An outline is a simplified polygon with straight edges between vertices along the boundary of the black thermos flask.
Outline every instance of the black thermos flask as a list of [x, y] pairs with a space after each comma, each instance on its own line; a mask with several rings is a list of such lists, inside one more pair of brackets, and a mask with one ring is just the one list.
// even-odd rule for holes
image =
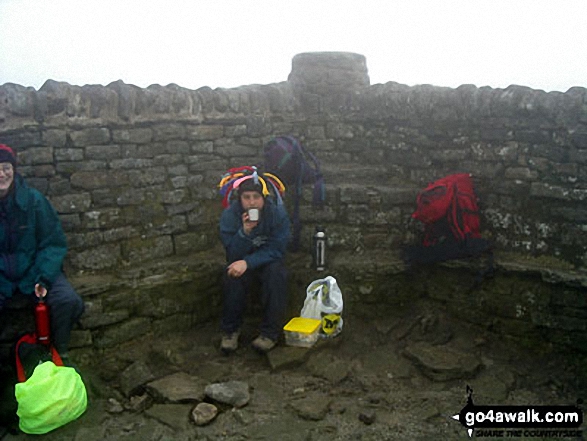
[[314, 245], [313, 253], [315, 270], [320, 271], [324, 271], [326, 264], [325, 256], [326, 257], [325, 250], [326, 252], [326, 235], [323, 227], [317, 226], [313, 239]]

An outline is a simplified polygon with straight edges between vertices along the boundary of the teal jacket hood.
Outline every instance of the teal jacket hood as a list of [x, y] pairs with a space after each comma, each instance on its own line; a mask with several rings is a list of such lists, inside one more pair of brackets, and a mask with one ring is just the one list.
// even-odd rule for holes
[[67, 251], [66, 238], [58, 214], [47, 199], [36, 189], [28, 187], [23, 177], [17, 174], [14, 181], [14, 187], [10, 194], [0, 201], [0, 294], [10, 298], [16, 289], [25, 294], [33, 294], [35, 284], [40, 283], [48, 289], [62, 270], [62, 264]]

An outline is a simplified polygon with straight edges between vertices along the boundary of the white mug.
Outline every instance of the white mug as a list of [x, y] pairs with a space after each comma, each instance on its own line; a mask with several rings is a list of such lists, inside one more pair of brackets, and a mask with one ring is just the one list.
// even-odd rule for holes
[[249, 221], [258, 221], [259, 219], [259, 210], [255, 208], [252, 208], [248, 210]]

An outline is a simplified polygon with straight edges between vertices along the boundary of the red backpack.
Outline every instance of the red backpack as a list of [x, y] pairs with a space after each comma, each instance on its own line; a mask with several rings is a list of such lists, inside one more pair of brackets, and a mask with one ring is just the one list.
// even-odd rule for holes
[[412, 214], [412, 218], [421, 221], [425, 226], [426, 233], [423, 242], [423, 246], [431, 246], [437, 244], [442, 237], [447, 226], [456, 241], [461, 242], [471, 238], [480, 238], [480, 221], [479, 210], [472, 180], [469, 174], [462, 173], [447, 176], [430, 184], [417, 195], [417, 210]]
[[480, 216], [477, 197], [475, 193], [471, 175], [463, 173], [446, 176], [432, 183], [417, 194], [417, 210], [412, 214], [412, 218], [422, 222], [425, 228], [425, 234], [421, 245], [414, 245], [403, 247], [402, 252], [403, 260], [409, 268], [419, 264], [428, 264], [455, 259], [465, 259], [483, 256], [487, 256], [487, 267], [480, 272], [476, 279], [475, 286], [486, 276], [493, 274], [493, 256], [492, 247], [489, 241], [481, 237], [480, 230]]

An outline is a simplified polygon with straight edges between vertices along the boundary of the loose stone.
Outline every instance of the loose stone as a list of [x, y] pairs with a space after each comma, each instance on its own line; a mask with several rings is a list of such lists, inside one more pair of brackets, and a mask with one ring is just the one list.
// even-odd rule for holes
[[202, 426], [208, 424], [217, 416], [218, 412], [217, 407], [211, 404], [207, 403], [199, 403], [192, 412], [192, 418], [197, 426]]

